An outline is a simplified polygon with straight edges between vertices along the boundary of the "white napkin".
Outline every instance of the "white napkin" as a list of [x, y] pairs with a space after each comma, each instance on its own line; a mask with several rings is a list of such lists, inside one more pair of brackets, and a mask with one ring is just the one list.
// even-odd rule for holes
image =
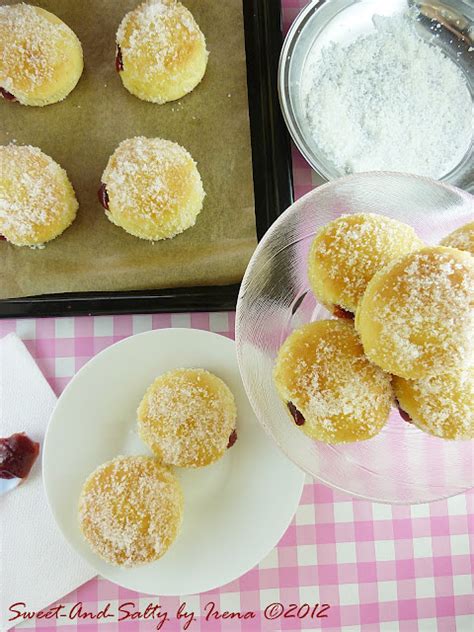
[[[40, 610], [90, 579], [96, 574], [67, 544], [55, 523], [48, 506], [42, 482], [40, 456], [34, 465], [28, 478], [18, 487], [0, 496], [0, 629], [5, 630], [16, 624], [6, 620], [11, 616], [8, 609], [11, 604], [21, 601], [27, 604], [26, 609], [30, 611]], [[29, 437], [42, 445], [47, 424], [56, 401], [55, 395], [21, 340], [13, 333], [0, 340], [0, 437], [7, 437], [16, 432], [25, 431]]]

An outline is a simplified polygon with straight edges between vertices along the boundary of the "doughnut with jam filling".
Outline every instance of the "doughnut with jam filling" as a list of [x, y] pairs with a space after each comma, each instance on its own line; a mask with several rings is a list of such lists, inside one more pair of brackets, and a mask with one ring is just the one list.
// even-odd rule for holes
[[439, 246], [427, 247], [398, 259], [376, 274], [369, 283], [356, 312], [355, 326], [361, 338], [365, 353], [370, 360], [388, 372], [406, 379], [418, 379], [447, 372], [454, 368], [459, 369], [473, 365], [474, 297], [474, 258], [467, 253], [456, 249]]
[[236, 426], [236, 404], [232, 393], [225, 383], [215, 375], [203, 369], [176, 369], [159, 376], [147, 390], [137, 411], [139, 433], [142, 439], [163, 462], [182, 467], [201, 467], [216, 461], [223, 456], [227, 449], [232, 447], [237, 439]]
[[390, 377], [368, 361], [363, 354], [363, 350], [352, 323], [343, 319], [312, 322], [294, 331], [285, 341], [279, 351], [274, 370], [274, 381], [279, 394], [295, 424], [310, 437], [328, 443], [338, 443], [365, 440], [377, 434], [387, 421], [392, 401]]
[[368, 283], [374, 274], [395, 258], [420, 248], [424, 245], [412, 228], [402, 223], [381, 215], [362, 214], [344, 215], [322, 227], [316, 235], [311, 246], [308, 263], [308, 277], [311, 288], [316, 297], [337, 317], [351, 318]]
[[99, 192], [99, 199], [105, 210], [109, 220], [129, 233], [140, 238], [154, 241], [173, 237], [194, 225], [203, 205], [205, 194], [200, 175], [195, 162], [189, 152], [176, 143], [158, 138], [135, 137], [122, 141], [110, 158], [102, 177], [102, 182]]
[[141, 99], [160, 104], [178, 99], [190, 92], [199, 84], [205, 73], [208, 55], [205, 38], [189, 10], [176, 0], [147, 0], [132, 11], [126, 14], [119, 27], [116, 38], [117, 47], [115, 64], [124, 85], [128, 91]]
[[409, 417], [411, 421], [422, 430], [432, 435], [446, 439], [474, 439], [474, 367], [457, 370], [435, 376], [427, 377], [417, 380], [407, 380], [394, 376], [393, 381], [393, 388], [400, 407]]
[[55, 15], [42, 8], [22, 3], [0, 7], [0, 93], [3, 98], [31, 106], [45, 106], [62, 100], [71, 92], [78, 82], [83, 70], [83, 57], [81, 44], [74, 32]]
[[73, 188], [64, 169], [51, 158], [36, 147], [10, 144], [6, 146], [0, 146], [0, 233], [11, 243], [17, 246], [39, 247], [60, 235], [75, 219], [78, 205]]
[[157, 560], [165, 554], [177, 536], [182, 522], [183, 504], [183, 497], [180, 485], [175, 475], [155, 458], [144, 456], [119, 456], [97, 468], [88, 478], [84, 484], [79, 502], [79, 519], [81, 531], [94, 552], [107, 562], [119, 566], [132, 567]]

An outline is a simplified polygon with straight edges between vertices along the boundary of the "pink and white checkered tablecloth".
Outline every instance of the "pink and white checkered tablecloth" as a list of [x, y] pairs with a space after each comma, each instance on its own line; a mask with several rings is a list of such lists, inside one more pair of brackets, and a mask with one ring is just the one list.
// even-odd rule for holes
[[[227, 632], [331, 629], [346, 632], [472, 632], [474, 628], [474, 604], [472, 576], [474, 557], [474, 492], [436, 503], [407, 507], [381, 505], [355, 499], [307, 479], [300, 506], [290, 527], [276, 548], [256, 567], [239, 579], [217, 590], [201, 595], [172, 598], [156, 598], [131, 592], [100, 578], [94, 579], [58, 601], [68, 609], [78, 602], [83, 602], [83, 612], [97, 613], [109, 603], [109, 612], [117, 614], [119, 603], [134, 602], [128, 609], [144, 610], [150, 602], [159, 603], [171, 619], [161, 628], [169, 632], [184, 630], [184, 623], [172, 616], [184, 600], [188, 610], [194, 610], [198, 618], [189, 628], [193, 632]], [[15, 330], [24, 341], [58, 395], [76, 371], [94, 355], [109, 345], [127, 336], [151, 329], [175, 326], [206, 329], [234, 337], [234, 313], [177, 314], [0, 321], [0, 337]], [[43, 620], [29, 621], [24, 625], [42, 632], [77, 629], [81, 632], [94, 632], [101, 626], [108, 632], [118, 629], [127, 632], [155, 630], [159, 620], [118, 621], [115, 616], [104, 623], [85, 619], [61, 620], [61, 625]], [[330, 604], [327, 618], [284, 618], [269, 620], [264, 615], [265, 608], [276, 602], [283, 604]], [[300, 156], [294, 151], [295, 190], [298, 197], [310, 190], [317, 180]], [[255, 612], [255, 618], [243, 620], [205, 620], [206, 606], [212, 600], [220, 611]], [[284, 0], [286, 24], [290, 23], [305, 0]]]

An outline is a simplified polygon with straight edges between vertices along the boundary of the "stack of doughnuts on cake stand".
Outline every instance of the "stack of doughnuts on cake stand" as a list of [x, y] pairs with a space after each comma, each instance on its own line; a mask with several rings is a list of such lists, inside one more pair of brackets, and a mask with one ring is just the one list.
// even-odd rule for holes
[[379, 433], [387, 422], [392, 404], [398, 407], [403, 418], [431, 435], [450, 440], [474, 439], [474, 365], [473, 361], [474, 301], [474, 223], [467, 224], [444, 238], [439, 246], [426, 247], [411, 227], [382, 215], [356, 214], [341, 216], [319, 230], [311, 245], [308, 263], [308, 280], [314, 295], [337, 319], [314, 321], [293, 331], [280, 348], [274, 369], [274, 383], [291, 419], [308, 437], [331, 444], [367, 440]]

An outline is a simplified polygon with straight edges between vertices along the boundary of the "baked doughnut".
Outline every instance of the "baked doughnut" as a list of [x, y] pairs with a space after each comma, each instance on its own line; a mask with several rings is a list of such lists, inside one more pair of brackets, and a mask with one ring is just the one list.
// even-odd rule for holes
[[11, 145], [0, 146], [0, 233], [11, 243], [18, 246], [40, 246], [61, 234], [75, 219], [78, 206], [74, 191], [65, 171], [50, 157], [36, 147]]
[[374, 274], [395, 258], [420, 248], [424, 245], [411, 227], [382, 215], [360, 213], [351, 215], [344, 215], [322, 227], [315, 236], [310, 249], [308, 265], [308, 277], [311, 288], [316, 297], [333, 313], [338, 316], [351, 318], [368, 283]]
[[236, 439], [236, 407], [234, 397], [225, 383], [218, 377], [203, 369], [176, 369], [159, 376], [147, 390], [137, 411], [139, 433], [142, 439], [163, 462], [182, 467], [198, 467], [207, 465], [221, 458], [228, 447], [232, 446]]
[[199, 84], [205, 73], [208, 55], [204, 36], [189, 10], [176, 0], [148, 0], [124, 16], [117, 32], [116, 68], [127, 90], [141, 99], [160, 104], [178, 99], [190, 92]]
[[183, 498], [179, 482], [169, 469], [153, 457], [139, 456], [119, 456], [97, 468], [88, 478], [83, 487], [79, 502], [79, 519], [82, 532], [93, 551], [105, 561], [115, 565], [130, 567], [154, 561], [164, 555], [178, 534], [182, 520]]
[[424, 248], [395, 261], [377, 273], [369, 283], [356, 312], [355, 326], [360, 334], [365, 353], [370, 360], [386, 371], [407, 379], [417, 379], [446, 372], [453, 368], [460, 368], [472, 365], [474, 314], [474, 258], [467, 253], [455, 249], [438, 246]]
[[440, 243], [442, 246], [450, 247], [469, 252], [474, 257], [474, 221], [461, 227], [447, 235]]
[[351, 322], [340, 320], [323, 320], [309, 323], [294, 331], [286, 340], [279, 351], [274, 370], [274, 381], [279, 394], [295, 423], [311, 438], [332, 444], [370, 439], [380, 431], [388, 419], [392, 400], [390, 377], [368, 361], [364, 356], [362, 347]]
[[99, 197], [110, 221], [134, 236], [154, 241], [173, 237], [194, 225], [197, 217], [202, 208], [205, 193], [195, 161], [183, 147], [170, 141], [157, 138], [136, 137], [122, 141], [110, 158], [103, 174]]
[[424, 378], [417, 380], [407, 380], [394, 376], [393, 381], [393, 387], [400, 409], [422, 430], [432, 435], [446, 439], [474, 439], [474, 367], [459, 370], [455, 369], [448, 373]]
[[81, 44], [74, 32], [55, 15], [39, 7], [22, 3], [0, 7], [0, 94], [8, 100], [18, 100], [22, 105], [43, 106], [60, 101], [68, 95], [76, 85], [83, 71], [83, 58]]

